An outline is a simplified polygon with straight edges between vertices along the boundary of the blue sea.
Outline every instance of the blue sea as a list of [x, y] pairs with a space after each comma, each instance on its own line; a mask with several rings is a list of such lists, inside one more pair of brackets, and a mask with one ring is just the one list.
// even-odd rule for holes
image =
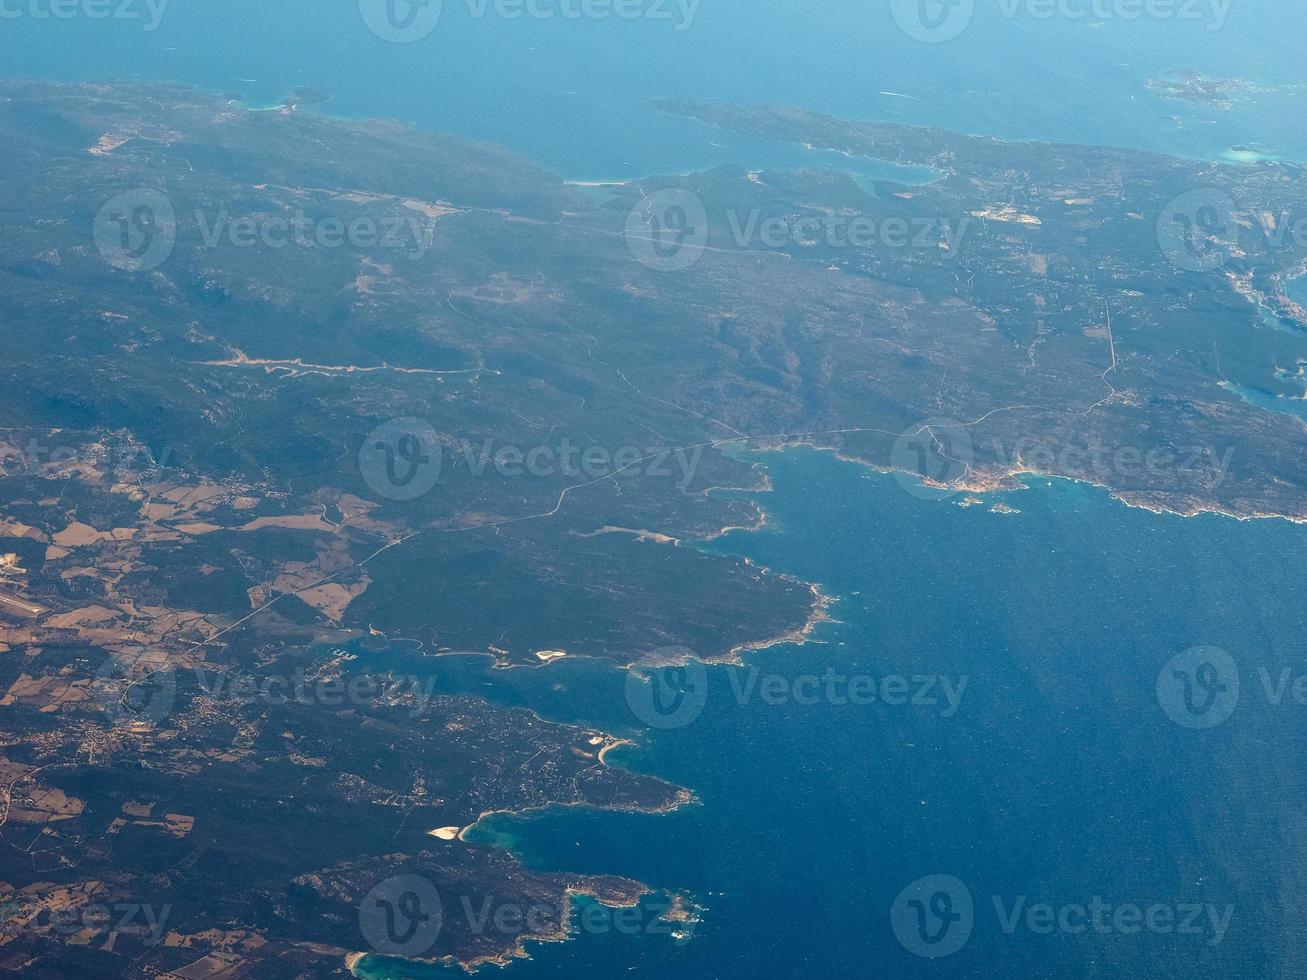
[[[1286, 977], [1307, 975], [1306, 707], [1293, 698], [1307, 634], [1302, 588], [1307, 529], [1284, 522], [1172, 517], [1126, 507], [1098, 489], [1055, 480], [964, 508], [958, 498], [909, 492], [894, 478], [806, 449], [760, 457], [776, 484], [761, 500], [774, 520], [764, 533], [731, 535], [710, 546], [818, 584], [838, 600], [809, 643], [750, 655], [744, 668], [711, 667], [703, 711], [680, 729], [648, 730], [630, 713], [618, 672], [579, 660], [530, 671], [490, 671], [477, 660], [449, 661], [446, 685], [630, 736], [638, 743], [609, 759], [693, 788], [700, 802], [664, 816], [567, 811], [485, 820], [474, 838], [510, 848], [539, 869], [622, 874], [692, 895], [705, 911], [685, 944], [665, 936], [580, 932], [571, 943], [537, 945], [508, 977], [993, 977]], [[431, 36], [413, 44], [384, 43], [365, 28], [353, 0], [172, 0], [154, 31], [133, 20], [0, 18], [0, 73], [13, 78], [175, 80], [269, 104], [301, 85], [331, 94], [333, 114], [390, 117], [508, 146], [571, 180], [615, 179], [730, 164], [759, 168], [855, 165], [828, 155], [746, 139], [656, 112], [652, 99], [796, 104], [842, 116], [929, 125], [1001, 137], [1111, 144], [1220, 160], [1235, 146], [1307, 161], [1303, 62], [1307, 29], [1300, 0], [1232, 0], [1223, 21], [1005, 16], [1003, 0], [981, 4], [967, 32], [945, 44], [915, 42], [897, 27], [889, 5], [829, 0], [701, 0], [692, 23], [479, 18], [452, 0]], [[1194, 648], [1220, 648], [1241, 682], [1234, 711], [1213, 728], [1186, 727], [1167, 691], [1176, 656]], [[1156, 97], [1146, 82], [1172, 69], [1250, 82], [1229, 111]], [[842, 703], [826, 693], [830, 673], [872, 686], [875, 704]], [[370, 960], [358, 972], [369, 977], [434, 977], [456, 972]], [[919, 938], [949, 922], [970, 932], [951, 955]]]
[[[1206, 516], [1179, 518], [1126, 507], [1103, 490], [1067, 481], [1044, 481], [964, 507], [965, 497], [905, 492], [897, 478], [802, 448], [762, 457], [776, 487], [758, 498], [774, 521], [765, 532], [732, 534], [712, 547], [821, 584], [837, 601], [809, 643], [750, 655], [744, 667], [710, 667], [703, 711], [678, 729], [650, 729], [627, 708], [617, 671], [579, 660], [534, 670], [495, 671], [468, 659], [448, 665], [443, 684], [564, 720], [582, 720], [639, 740], [611, 760], [693, 787], [701, 802], [669, 815], [554, 811], [484, 820], [471, 839], [509, 847], [539, 869], [625, 874], [667, 889], [689, 889], [706, 908], [690, 942], [681, 945], [661, 934], [616, 935], [580, 929], [573, 943], [533, 945], [532, 960], [511, 966], [512, 977], [651, 977], [720, 978], [858, 976], [935, 977], [1250, 977], [1302, 975], [1307, 927], [1307, 816], [1303, 807], [1307, 709], [1291, 697], [1292, 681], [1307, 670], [1302, 641], [1307, 620], [1300, 593], [1307, 527]], [[970, 939], [946, 960], [921, 957], [897, 940], [892, 912], [904, 887], [937, 874], [963, 882], [974, 908]], [[1199, 730], [1180, 723], [1158, 684], [1176, 656], [1198, 646], [1226, 650], [1243, 682], [1237, 706], [1219, 726]], [[1109, 908], [1202, 909], [1227, 927], [1196, 932], [1121, 929], [1038, 932], [1018, 909], [1091, 907], [1096, 896]], [[371, 960], [361, 977], [453, 977], [457, 971]], [[855, 677], [886, 697], [873, 704], [838, 702]], [[830, 698], [809, 679], [833, 675], [851, 679]]]
[[[888, 2], [854, 3], [844, 0], [699, 0], [686, 30], [674, 0], [642, 0], [673, 16], [633, 20], [503, 19], [476, 0], [444, 0], [440, 23], [426, 39], [405, 45], [381, 41], [364, 26], [357, 0], [170, 0], [150, 32], [146, 0], [113, 0], [143, 14], [140, 20], [0, 18], [0, 73], [12, 77], [94, 80], [129, 78], [185, 82], [259, 101], [276, 101], [299, 85], [332, 94], [331, 111], [346, 115], [387, 116], [510, 146], [569, 179], [610, 179], [689, 170], [726, 163], [763, 168], [801, 163], [805, 157], [662, 115], [649, 106], [654, 99], [689, 98], [744, 104], [785, 103], [850, 117], [942, 126], [966, 133], [1129, 146], [1214, 159], [1236, 146], [1307, 160], [1307, 79], [1300, 66], [1307, 35], [1301, 0], [1174, 0], [1175, 18], [1036, 17], [1015, 0], [980, 0], [968, 31], [946, 43], [919, 43], [900, 30]], [[1192, 70], [1214, 78], [1242, 78], [1260, 89], [1227, 112], [1158, 98], [1148, 92], [1146, 81], [1170, 70]], [[49, 0], [11, 0], [15, 10], [49, 7]], [[1088, 7], [1091, 0], [1055, 0], [1071, 11]], [[545, 11], [581, 0], [536, 0]], [[1135, 0], [1096, 0], [1101, 5], [1127, 7]]]

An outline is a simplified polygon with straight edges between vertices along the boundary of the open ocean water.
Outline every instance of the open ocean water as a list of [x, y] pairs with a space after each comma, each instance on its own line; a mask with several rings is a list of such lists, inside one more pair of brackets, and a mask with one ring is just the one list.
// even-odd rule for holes
[[[666, 889], [689, 889], [707, 909], [688, 944], [657, 934], [618, 935], [580, 930], [572, 943], [532, 945], [532, 960], [511, 966], [514, 977], [811, 977], [845, 975], [913, 977], [1249, 977], [1302, 975], [1306, 934], [1307, 825], [1301, 757], [1307, 746], [1307, 712], [1291, 688], [1307, 668], [1302, 641], [1307, 618], [1301, 596], [1307, 528], [1282, 522], [1165, 516], [1124, 506], [1098, 487], [1049, 480], [963, 508], [960, 497], [906, 492], [897, 479], [816, 451], [793, 450], [763, 457], [776, 486], [761, 498], [774, 524], [759, 534], [735, 533], [712, 546], [821, 584], [839, 600], [810, 643], [748, 656], [745, 667], [709, 667], [702, 707], [673, 717], [680, 727], [651, 729], [626, 705], [619, 672], [578, 660], [535, 670], [494, 671], [472, 658], [451, 659], [443, 685], [639, 738], [639, 747], [609, 758], [693, 788], [701, 802], [667, 816], [566, 810], [485, 819], [471, 837], [511, 848], [539, 869], [625, 874]], [[946, 874], [958, 913], [969, 896], [969, 935], [947, 959], [920, 956], [910, 884]], [[1181, 655], [1200, 647], [1238, 692], [1205, 714], [1188, 714], [1176, 670], [1203, 679]], [[373, 960], [359, 968], [365, 978], [453, 977], [458, 971]], [[1032, 907], [1045, 905], [1056, 918], [1050, 930]], [[997, 501], [1020, 513], [995, 513]]]

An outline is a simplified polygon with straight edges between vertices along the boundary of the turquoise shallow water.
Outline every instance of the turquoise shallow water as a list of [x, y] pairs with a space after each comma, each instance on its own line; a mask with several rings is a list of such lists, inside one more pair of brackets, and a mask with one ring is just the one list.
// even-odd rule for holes
[[1226, 382], [1225, 387], [1234, 392], [1247, 402], [1267, 411], [1294, 416], [1307, 421], [1307, 401], [1302, 398], [1282, 396], [1263, 392], [1230, 382]]
[[1290, 283], [1286, 290], [1289, 296], [1301, 305], [1307, 308], [1307, 277], [1302, 277]]
[[[534, 947], [534, 960], [512, 966], [515, 978], [597, 976], [725, 978], [860, 975], [921, 976], [1290, 976], [1300, 969], [1304, 926], [1303, 707], [1284, 697], [1276, 706], [1259, 679], [1303, 670], [1301, 577], [1307, 529], [1278, 521], [1244, 523], [1212, 516], [1184, 519], [1128, 508], [1089, 486], [1053, 481], [995, 498], [1021, 511], [1012, 515], [909, 495], [893, 479], [809, 450], [766, 456], [776, 489], [763, 500], [777, 523], [763, 534], [733, 536], [714, 546], [822, 584], [840, 599], [810, 645], [779, 647], [750, 657], [747, 669], [711, 668], [704, 712], [681, 729], [650, 732], [626, 709], [616, 672], [576, 662], [536, 671], [488, 672], [464, 658], [447, 683], [639, 737], [621, 761], [695, 788], [703, 803], [666, 816], [560, 811], [485, 821], [476, 839], [511, 846], [537, 868], [628, 874], [664, 888], [689, 888], [708, 909], [691, 942], [681, 947], [662, 936], [579, 935], [571, 944]], [[1222, 938], [1167, 934], [1005, 932], [994, 907], [1008, 910], [1021, 898], [1059, 908], [1100, 897], [1110, 905], [1163, 903], [1231, 909]], [[969, 679], [955, 714], [944, 705], [770, 703], [758, 693], [745, 697], [751, 667], [793, 681], [829, 670], [848, 676]], [[966, 946], [946, 960], [921, 959], [896, 942], [889, 912], [905, 884], [939, 872], [957, 877], [975, 898], [975, 928]], [[1238, 707], [1223, 726], [1199, 732], [1173, 722], [1156, 695], [1159, 673], [1174, 655], [1197, 645], [1221, 646], [1233, 657], [1244, 684]], [[363, 976], [432, 977], [453, 972], [371, 961]]]
[[[1223, 386], [1250, 404], [1267, 411], [1288, 415], [1307, 421], [1307, 393], [1303, 389], [1303, 383], [1296, 373], [1303, 365], [1292, 364], [1279, 367], [1277, 374], [1287, 385], [1284, 389], [1272, 391], [1259, 390], [1229, 381], [1222, 382]], [[1263, 314], [1263, 323], [1271, 329], [1295, 333], [1302, 329], [1286, 318], [1281, 317], [1266, 310]], [[1290, 298], [1307, 308], [1307, 278], [1301, 278], [1288, 284], [1285, 291]]]

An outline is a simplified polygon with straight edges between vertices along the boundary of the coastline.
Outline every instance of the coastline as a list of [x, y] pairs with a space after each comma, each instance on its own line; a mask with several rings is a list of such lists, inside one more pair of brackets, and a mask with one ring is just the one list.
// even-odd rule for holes
[[[572, 924], [577, 913], [578, 899], [588, 899], [603, 907], [616, 910], [638, 908], [642, 899], [665, 894], [669, 900], [669, 909], [660, 916], [670, 923], [691, 926], [698, 921], [703, 908], [684, 893], [651, 888], [639, 882], [629, 882], [633, 886], [623, 892], [602, 891], [591, 882], [578, 881], [565, 887], [561, 895], [567, 907], [567, 915], [562, 917], [554, 931], [530, 935], [520, 934], [515, 937], [514, 945], [501, 953], [481, 955], [468, 960], [449, 957], [407, 959], [386, 957], [380, 959], [400, 959], [404, 962], [436, 966], [456, 966], [468, 974], [476, 973], [484, 966], [507, 968], [516, 960], [531, 960], [530, 943], [567, 943], [572, 937]], [[374, 954], [355, 952], [346, 955], [345, 966], [351, 976], [359, 978], [358, 967]], [[608, 878], [611, 882], [624, 880]]]
[[[811, 638], [813, 633], [822, 623], [837, 622], [827, 611], [837, 602], [839, 598], [826, 594], [819, 583], [809, 582], [807, 585], [813, 597], [813, 604], [807, 621], [800, 627], [771, 638], [739, 644], [731, 649], [728, 659], [717, 662], [732, 665], [744, 665], [743, 655], [752, 652], [762, 651], [781, 645], [803, 646], [813, 642]], [[782, 573], [775, 573], [792, 581], [799, 581]]]
[[[1103, 497], [1112, 497], [1119, 502], [1142, 509], [1150, 509], [1138, 504], [1133, 504], [1120, 499], [1110, 488], [1097, 485], [1086, 481], [1054, 476], [1046, 476], [1047, 481], [1064, 481], [1068, 484], [1081, 484], [1103, 493], [1094, 493], [1093, 498], [1099, 503], [1095, 506], [1111, 507], [1103, 501]], [[891, 478], [890, 480], [870, 482], [864, 484], [869, 495], [883, 496], [888, 495], [899, 495], [904, 493]], [[560, 866], [564, 868], [569, 866], [566, 853], [549, 850], [546, 855], [544, 867], [552, 870]], [[891, 477], [902, 474], [902, 471], [888, 470], [872, 466], [861, 460], [847, 459], [840, 459], [841, 462], [852, 462]], [[931, 508], [932, 503], [946, 505], [944, 509], [952, 510], [951, 504], [956, 502], [956, 498], [941, 496], [938, 501], [922, 501], [921, 507]], [[1047, 489], [1044, 485], [1032, 483], [1021, 483], [1012, 489], [1032, 490], [1039, 494]], [[605, 747], [603, 751], [605, 755], [623, 744], [630, 745], [632, 740], [624, 739]], [[819, 585], [814, 584], [809, 587], [813, 590], [814, 600], [820, 595], [825, 595], [825, 591], [835, 591], [828, 587], [824, 589]], [[535, 840], [531, 834], [524, 834], [522, 847], [534, 850], [527, 842]], [[701, 895], [710, 895], [716, 893], [706, 890], [700, 882], [696, 887], [696, 892]], [[791, 496], [789, 489], [792, 481], [786, 480], [783, 484], [786, 494], [785, 500], [789, 500]], [[991, 489], [984, 492], [988, 494], [1003, 494], [1011, 490]], [[799, 466], [796, 471], [801, 476], [808, 471]], [[781, 568], [791, 567], [778, 559], [777, 564]], [[607, 761], [613, 764], [619, 764], [618, 760], [609, 757]], [[839, 458], [839, 454], [828, 448], [826, 451]], [[715, 801], [710, 796], [708, 805], [715, 805]], [[747, 655], [748, 650], [739, 650], [738, 654]], [[558, 824], [550, 823], [550, 828], [557, 829]], [[660, 880], [655, 877], [649, 876], [646, 880]], [[1032, 512], [1038, 513], [1041, 508], [1035, 507]], [[778, 480], [783, 474], [778, 469]], [[760, 648], [766, 645], [761, 643], [755, 648]], [[533, 955], [531, 950], [527, 948], [528, 955]], [[713, 922], [717, 917], [718, 913], [714, 913]], [[835, 583], [840, 579], [830, 579]], [[689, 783], [694, 780], [681, 780]], [[555, 957], [549, 957], [551, 963]], [[781, 511], [783, 516], [788, 511]], [[778, 505], [784, 501], [778, 500]], [[775, 574], [785, 574], [783, 571]], [[510, 831], [514, 828], [504, 828]], [[822, 655], [817, 653], [818, 658]]]
[[[635, 813], [657, 815], [672, 813], [687, 806], [696, 805], [700, 802], [691, 789], [677, 786], [674, 799], [664, 806], [652, 807], [633, 805], [602, 806], [585, 802], [565, 803], [554, 801], [519, 809], [498, 808], [482, 812], [473, 822], [463, 828], [455, 839], [460, 842], [480, 846], [488, 846], [469, 839], [469, 835], [478, 829], [482, 823], [496, 816], [522, 817], [557, 810], [580, 810], [598, 813]], [[606, 747], [612, 749], [621, 745], [636, 746], [635, 742], [628, 740], [614, 740], [614, 744]]]
[[1187, 518], [1208, 515], [1225, 517], [1241, 521], [1278, 519], [1297, 524], [1307, 524], [1307, 513], [1271, 512], [1238, 509], [1209, 499], [1191, 497], [1183, 505], [1175, 500], [1182, 495], [1146, 490], [1125, 490], [1088, 478], [1024, 468], [1015, 468], [991, 473], [980, 479], [966, 479], [943, 484], [916, 473], [883, 465], [849, 454], [835, 447], [807, 444], [819, 451], [833, 451], [838, 459], [887, 475], [909, 477], [923, 486], [939, 490], [943, 493], [970, 494], [986, 497], [993, 494], [1030, 490], [1030, 485], [1020, 477], [1075, 483], [1106, 491], [1110, 497], [1128, 507], [1147, 510], [1156, 514]]
[[[691, 787], [675, 786], [675, 796], [666, 806], [654, 807], [633, 805], [601, 806], [583, 802], [565, 803], [556, 801], [525, 808], [497, 808], [485, 811], [458, 832], [453, 840], [470, 845], [503, 848], [498, 844], [480, 843], [474, 839], [476, 832], [496, 816], [522, 817], [541, 813], [573, 810], [618, 813], [668, 814], [701, 802]], [[811, 641], [811, 635], [820, 624], [834, 621], [828, 611], [838, 599], [824, 592], [819, 582], [803, 582], [813, 598], [805, 622], [776, 636], [745, 641], [730, 648], [727, 655], [701, 659], [706, 665], [742, 666], [746, 654], [785, 644], [803, 645]], [[484, 965], [507, 966], [515, 959], [530, 959], [529, 942], [564, 942], [571, 937], [565, 924], [554, 934], [518, 938], [514, 947], [498, 955], [457, 962], [460, 967], [470, 972]], [[596, 754], [597, 764], [613, 768], [625, 768], [608, 757], [615, 749], [639, 747], [635, 739], [598, 732], [604, 743]], [[669, 894], [680, 921], [693, 922], [696, 914], [687, 910], [694, 905], [684, 893], [670, 892], [641, 883], [645, 891], [631, 900], [633, 904], [646, 895]], [[764, 508], [755, 501], [750, 501], [758, 518], [750, 527], [724, 528], [700, 542], [716, 541], [733, 530], [754, 533], [772, 525]], [[773, 483], [764, 462], [752, 463], [760, 478], [759, 485], [741, 488], [711, 488], [749, 494], [772, 492]], [[566, 898], [589, 897], [609, 907], [618, 907], [580, 886], [566, 890]], [[476, 656], [496, 659], [491, 652], [449, 651], [437, 652], [437, 656]], [[624, 672], [632, 665], [611, 664], [599, 658], [577, 657], [568, 659], [589, 660], [597, 665], [606, 664]], [[513, 665], [494, 665], [504, 670], [514, 666], [547, 667], [563, 658], [552, 658], [537, 664]], [[740, 559], [755, 567], [762, 567], [742, 555]], [[775, 572], [788, 580], [798, 582], [795, 577]], [[680, 546], [681, 541], [668, 541], [669, 546]], [[783, 450], [784, 445], [770, 451]]]

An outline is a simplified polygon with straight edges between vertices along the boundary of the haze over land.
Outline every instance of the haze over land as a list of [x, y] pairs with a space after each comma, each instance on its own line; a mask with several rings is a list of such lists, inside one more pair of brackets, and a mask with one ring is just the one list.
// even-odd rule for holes
[[[704, 166], [643, 176], [640, 153], [618, 140], [564, 175], [506, 146], [432, 129], [357, 111], [360, 88], [301, 78], [261, 106], [244, 92], [150, 81], [0, 81], [0, 623], [0, 966], [43, 976], [432, 976], [444, 968], [521, 959], [535, 940], [574, 940], [512, 969], [569, 972], [573, 954], [604, 969], [719, 976], [811, 962], [815, 971], [866, 953], [828, 911], [826, 947], [801, 939], [830, 895], [789, 896], [796, 869], [778, 860], [770, 878], [720, 840], [791, 850], [875, 914], [867, 943], [890, 937], [885, 908], [920, 863], [993, 852], [971, 880], [1021, 883], [1021, 860], [1051, 854], [1039, 886], [1075, 888], [1099, 869], [1123, 901], [1159, 898], [1238, 906], [1212, 946], [1192, 961], [1168, 946], [1105, 945], [1090, 956], [1114, 969], [1217, 976], [1254, 967], [1289, 977], [1302, 965], [1293, 943], [1268, 940], [1299, 912], [1296, 850], [1275, 868], [1264, 842], [1296, 840], [1295, 728], [1245, 711], [1214, 749], [1210, 783], [1157, 706], [1157, 668], [1186, 645], [1247, 643], [1268, 678], [1294, 664], [1296, 523], [1307, 522], [1303, 405], [1307, 398], [1307, 170], [1290, 155], [1240, 143], [1202, 160], [1151, 134], [1100, 146], [950, 131], [921, 97], [885, 89], [857, 119], [756, 99], [640, 99], [640, 127], [701, 134]], [[1227, 74], [1156, 68], [1136, 86], [1150, 113], [1247, 114], [1292, 92]], [[865, 713], [794, 712], [814, 664], [877, 683]], [[1132, 818], [1125, 840], [1166, 835], [1142, 871], [1057, 842], [1062, 827], [1096, 841]], [[1084, 950], [1002, 952], [982, 933], [967, 951], [974, 967], [1084, 963]], [[433, 890], [444, 918], [398, 943], [384, 916]], [[585, 156], [560, 110], [551, 154], [563, 163]], [[1228, 798], [1245, 801], [1254, 845], [1232, 845]], [[793, 928], [769, 948], [754, 931], [771, 916]], [[638, 920], [627, 948], [610, 922], [625, 912]], [[861, 847], [891, 840], [877, 873]], [[1256, 773], [1235, 761], [1272, 745]], [[810, 797], [828, 803], [814, 816], [789, 808]], [[139, 74], [167, 77], [153, 54]]]

